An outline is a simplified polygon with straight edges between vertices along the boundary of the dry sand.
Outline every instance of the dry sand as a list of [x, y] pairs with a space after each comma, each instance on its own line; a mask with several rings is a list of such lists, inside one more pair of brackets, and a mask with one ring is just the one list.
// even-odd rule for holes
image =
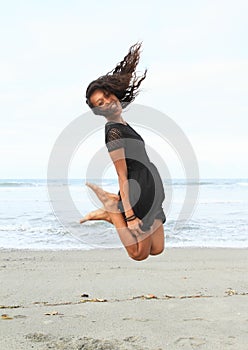
[[124, 250], [66, 251], [0, 251], [0, 278], [1, 282], [0, 301], [1, 308], [0, 331], [0, 349], [9, 350], [35, 349], [94, 350], [106, 349], [139, 350], [179, 349], [248, 350], [248, 255], [246, 249], [186, 249], [167, 249], [162, 255], [150, 258], [142, 262], [137, 262], [128, 258]]

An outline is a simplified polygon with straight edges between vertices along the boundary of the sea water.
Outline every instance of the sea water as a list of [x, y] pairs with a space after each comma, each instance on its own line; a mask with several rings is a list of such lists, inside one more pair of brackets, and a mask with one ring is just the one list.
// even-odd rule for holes
[[[122, 246], [117, 233], [111, 224], [101, 221], [93, 221], [80, 225], [79, 220], [90, 210], [96, 209], [84, 180], [80, 179], [70, 179], [61, 185], [68, 187], [72, 199], [77, 209], [78, 220], [74, 220], [66, 225], [62, 224], [60, 219], [51, 204], [51, 199], [48, 194], [47, 183], [46, 179], [2, 179], [0, 183], [0, 249], [77, 249], [116, 248]], [[178, 216], [182, 207], [187, 186], [198, 186], [197, 182], [189, 184], [182, 180], [175, 179], [169, 182], [164, 181], [166, 197], [165, 203], [167, 220], [164, 225], [167, 247], [225, 247], [248, 248], [248, 179], [201, 179], [199, 183], [199, 195], [194, 212], [190, 219], [176, 229]], [[117, 193], [118, 189], [117, 179], [106, 179], [103, 186], [106, 191]], [[171, 203], [166, 203], [169, 197]], [[172, 197], [168, 194], [174, 193]], [[66, 201], [64, 205], [66, 211]]]

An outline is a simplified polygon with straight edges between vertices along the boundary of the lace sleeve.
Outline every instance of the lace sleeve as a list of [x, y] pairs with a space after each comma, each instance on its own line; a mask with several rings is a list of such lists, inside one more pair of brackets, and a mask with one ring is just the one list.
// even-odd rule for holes
[[117, 149], [125, 147], [124, 146], [124, 140], [122, 137], [121, 131], [117, 128], [114, 127], [110, 129], [106, 135], [106, 139], [105, 140], [108, 151], [110, 152]]

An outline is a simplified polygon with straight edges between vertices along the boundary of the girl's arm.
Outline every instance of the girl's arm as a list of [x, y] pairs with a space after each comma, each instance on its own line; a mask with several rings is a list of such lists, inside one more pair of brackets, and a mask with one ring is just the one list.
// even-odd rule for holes
[[[109, 152], [111, 158], [114, 164], [118, 177], [120, 192], [121, 197], [126, 217], [130, 217], [135, 214], [134, 213], [130, 203], [129, 196], [129, 189], [127, 167], [126, 163], [125, 156], [124, 148], [119, 148], [119, 149]], [[135, 218], [137, 219], [127, 222], [128, 229], [129, 227], [131, 231], [138, 231], [141, 235], [142, 231], [139, 225], [143, 223], [142, 222], [139, 218]]]

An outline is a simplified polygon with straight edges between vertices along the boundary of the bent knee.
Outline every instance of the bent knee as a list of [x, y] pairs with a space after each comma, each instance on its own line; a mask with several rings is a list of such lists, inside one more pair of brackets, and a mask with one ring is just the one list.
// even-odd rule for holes
[[150, 253], [152, 255], [157, 255], [161, 254], [164, 250], [164, 246], [160, 246], [162, 247], [152, 249]]
[[133, 260], [140, 261], [147, 259], [149, 255], [149, 253], [129, 253], [129, 255]]

